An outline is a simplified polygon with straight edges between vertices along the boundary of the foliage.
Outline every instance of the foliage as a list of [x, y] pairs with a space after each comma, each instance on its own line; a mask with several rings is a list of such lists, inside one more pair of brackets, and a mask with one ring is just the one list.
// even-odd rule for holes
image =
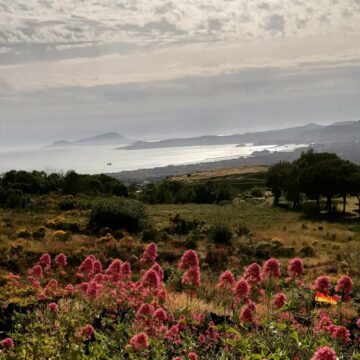
[[[270, 167], [267, 178], [267, 185], [272, 191], [274, 195], [274, 204], [278, 205], [282, 194], [284, 194], [286, 199], [292, 203], [294, 208], [301, 207], [304, 195], [309, 199], [316, 200], [317, 207], [317, 211], [320, 211], [320, 201], [321, 197], [326, 197], [326, 211], [330, 214], [336, 214], [336, 208], [333, 201], [335, 196], [341, 196], [343, 200], [343, 215], [345, 215], [346, 207], [346, 199], [347, 195], [355, 194], [360, 194], [360, 167], [348, 161], [340, 159], [336, 154], [326, 153], [316, 153], [312, 150], [302, 153], [301, 157], [291, 163], [285, 162], [281, 162]], [[314, 212], [314, 208], [307, 204], [306, 212]], [[360, 196], [359, 199], [359, 209], [360, 207]]]
[[[105, 174], [95, 175], [82, 175], [78, 174], [74, 171], [70, 171], [64, 175], [55, 173], [49, 174], [43, 172], [35, 171], [29, 172], [12, 170], [4, 174], [0, 179], [0, 203], [3, 207], [12, 208], [23, 208], [29, 204], [29, 195], [39, 195], [48, 194], [52, 192], [62, 193], [66, 195], [89, 194], [112, 194], [118, 196], [128, 196], [128, 188], [118, 180]], [[76, 200], [70, 197], [66, 197], [59, 205], [62, 210], [71, 210], [78, 206]]]
[[146, 203], [155, 204], [180, 204], [193, 202], [194, 203], [203, 204], [218, 203], [232, 200], [234, 196], [233, 188], [227, 183], [214, 184], [213, 182], [209, 181], [194, 184], [166, 179], [157, 183], [150, 183], [144, 188], [139, 198]]
[[229, 244], [232, 238], [233, 234], [229, 227], [223, 224], [215, 224], [210, 228], [209, 233], [209, 237], [211, 241], [217, 244]]
[[[331, 282], [326, 276], [319, 276], [312, 286], [303, 283], [304, 271], [302, 260], [297, 258], [289, 261], [287, 270], [281, 273], [280, 264], [275, 258], [266, 260], [263, 264], [252, 264], [237, 278], [228, 270], [221, 274], [218, 281], [214, 279], [210, 285], [213, 295], [219, 294], [219, 305], [217, 313], [193, 308], [198, 304], [197, 294], [204, 290], [200, 282], [200, 264], [196, 251], [188, 250], [181, 258], [177, 267], [161, 267], [156, 261], [158, 256], [156, 246], [153, 242], [147, 246], [137, 265], [141, 267], [141, 273], [135, 272], [128, 262], [115, 259], [102, 265], [96, 257], [91, 255], [70, 267], [65, 254], [59, 254], [52, 259], [49, 254], [43, 254], [37, 263], [22, 276], [9, 273], [0, 293], [1, 308], [0, 317], [2, 325], [0, 359], [160, 359], [213, 359], [282, 360], [305, 359], [326, 359], [314, 356], [325, 350], [333, 355], [332, 360], [338, 355], [343, 360], [359, 358], [358, 346], [360, 331], [358, 318], [348, 315], [351, 308], [357, 308], [351, 297], [353, 291], [351, 278], [344, 276]], [[335, 293], [338, 305], [336, 310], [321, 302], [314, 302], [315, 291], [320, 289], [328, 295]], [[173, 306], [172, 301], [183, 296], [186, 301], [184, 306]]]
[[95, 205], [91, 211], [90, 219], [89, 223], [90, 227], [97, 228], [108, 227], [112, 229], [124, 229], [131, 232], [135, 232], [139, 231], [144, 227], [146, 218], [143, 204], [137, 200], [122, 198], [115, 200], [106, 200], [100, 201]]

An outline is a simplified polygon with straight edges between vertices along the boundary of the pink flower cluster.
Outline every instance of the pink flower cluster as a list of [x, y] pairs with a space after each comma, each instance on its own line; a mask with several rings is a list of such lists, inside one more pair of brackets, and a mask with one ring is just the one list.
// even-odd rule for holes
[[[110, 319], [115, 319], [121, 313], [130, 314], [132, 323], [129, 328], [132, 335], [127, 348], [140, 353], [134, 356], [150, 357], [148, 348], [159, 341], [184, 346], [186, 335], [193, 330], [199, 346], [208, 350], [217, 349], [225, 343], [228, 350], [234, 349], [239, 334], [218, 327], [202, 313], [193, 313], [190, 306], [187, 313], [172, 313], [166, 306], [167, 291], [164, 282], [164, 271], [157, 261], [157, 249], [155, 244], [148, 244], [140, 260], [140, 276], [132, 278], [131, 265], [118, 259], [112, 259], [111, 263], [105, 268], [94, 255], [87, 256], [77, 269], [74, 282], [66, 284], [65, 279], [70, 280], [73, 276], [70, 268], [64, 277], [60, 273], [67, 264], [67, 257], [63, 254], [57, 254], [54, 261], [55, 266], [51, 267], [51, 259], [49, 254], [42, 255], [38, 264], [29, 270], [27, 277], [23, 279], [11, 273], [8, 278], [11, 285], [24, 283], [33, 286], [32, 290], [39, 301], [50, 300], [43, 305], [48, 308], [47, 314], [51, 320], [60, 318], [66, 306], [58, 299], [62, 297], [79, 297], [86, 300], [86, 304], [98, 306], [106, 303], [106, 312]], [[261, 266], [256, 263], [249, 265], [238, 279], [228, 270], [221, 273], [216, 288], [227, 295], [232, 302], [231, 309], [237, 316], [230, 320], [240, 319], [242, 329], [262, 331], [261, 314], [264, 291], [260, 285], [272, 284], [271, 290], [276, 290], [276, 296], [267, 291], [267, 310], [271, 312], [272, 320], [287, 322], [301, 332], [305, 329], [287, 305], [287, 297], [280, 289], [280, 262], [276, 259], [269, 259]], [[348, 346], [351, 340], [351, 334], [344, 323], [333, 322], [327, 313], [321, 311], [312, 334], [335, 339], [338, 343]], [[187, 250], [181, 258], [178, 267], [182, 272], [182, 283], [188, 286], [193, 293], [200, 285], [200, 268], [198, 254], [193, 250]], [[296, 258], [289, 261], [287, 270], [289, 278], [295, 283], [305, 274], [302, 259]], [[337, 283], [335, 290], [344, 299], [352, 293], [352, 279], [344, 275]], [[75, 341], [89, 340], [93, 339], [94, 329], [90, 323], [74, 331]], [[329, 294], [331, 289], [330, 278], [321, 275], [313, 284], [313, 290]], [[331, 348], [321, 347], [313, 355], [312, 360], [334, 360], [337, 356]], [[196, 349], [194, 340], [181, 357], [173, 358], [195, 360], [199, 357], [194, 351]], [[3, 349], [13, 349], [14, 343], [8, 338], [2, 341]], [[305, 309], [299, 309], [299, 316], [307, 314]], [[360, 319], [357, 324], [360, 328]]]
[[155, 243], [150, 243], [145, 249], [140, 259], [140, 263], [142, 266], [149, 265], [151, 266], [156, 260], [158, 255], [157, 252], [157, 247]]
[[178, 266], [180, 270], [185, 271], [182, 277], [182, 283], [189, 285], [193, 287], [199, 287], [201, 282], [200, 275], [200, 269], [198, 257], [197, 253], [193, 250], [187, 250], [181, 258]]
[[281, 276], [280, 269], [280, 261], [274, 258], [270, 258], [272, 259], [268, 259], [264, 264], [262, 268], [262, 276], [264, 279], [271, 278], [278, 278]]
[[130, 339], [130, 345], [134, 347], [137, 350], [143, 350], [149, 347], [149, 343], [147, 335], [144, 333], [140, 333], [135, 335]]
[[349, 330], [345, 327], [341, 325], [337, 325], [333, 324], [333, 323], [329, 316], [326, 312], [320, 312], [318, 321], [315, 327], [315, 332], [324, 332], [328, 334], [333, 338], [336, 339], [345, 344], [349, 343], [350, 339], [350, 334]]
[[13, 340], [9, 337], [5, 338], [5, 339], [1, 341], [1, 344], [4, 349], [10, 349], [10, 350], [14, 348], [14, 344]]
[[336, 354], [334, 350], [328, 347], [320, 347], [311, 359], [312, 360], [336, 360]]
[[85, 337], [86, 340], [90, 340], [94, 332], [94, 329], [92, 325], [88, 324], [87, 325], [81, 328], [80, 327], [79, 333], [80, 337]]

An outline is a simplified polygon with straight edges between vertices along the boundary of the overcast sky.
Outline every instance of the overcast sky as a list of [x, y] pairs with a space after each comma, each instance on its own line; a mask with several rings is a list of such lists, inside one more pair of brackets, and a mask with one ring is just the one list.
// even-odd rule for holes
[[157, 139], [172, 136], [188, 136], [200, 134], [221, 134], [291, 126], [310, 122], [325, 123], [348, 120], [360, 120], [360, 0], [86, 0], [0, 0], [0, 145], [27, 142], [47, 142], [60, 139], [74, 139], [107, 131], [116, 131], [131, 137], [145, 139]]

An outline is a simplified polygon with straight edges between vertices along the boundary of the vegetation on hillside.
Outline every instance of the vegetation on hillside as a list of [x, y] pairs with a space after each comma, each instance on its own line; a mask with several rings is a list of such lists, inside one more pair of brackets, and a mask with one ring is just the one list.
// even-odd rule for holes
[[[1, 181], [3, 191], [21, 191], [27, 198], [26, 206], [13, 209], [3, 202], [0, 208], [0, 339], [1, 359], [178, 359], [269, 359], [286, 360], [305, 359], [324, 360], [323, 353], [327, 351], [331, 359], [358, 359], [360, 300], [360, 230], [357, 218], [309, 217], [298, 211], [290, 211], [284, 206], [274, 207], [272, 194], [266, 191], [266, 171], [252, 173], [199, 175], [167, 180], [148, 186], [140, 187], [119, 185], [128, 191], [121, 194], [113, 190], [120, 184], [104, 175], [92, 176], [74, 174], [56, 175], [16, 172], [14, 178], [6, 174]], [[231, 188], [232, 198], [226, 201], [192, 202], [175, 200], [179, 190], [192, 192], [201, 187], [214, 189]], [[315, 301], [316, 290], [336, 301], [335, 305]], [[357, 210], [357, 198], [347, 196], [347, 210]], [[303, 192], [299, 206], [305, 210], [311, 194]], [[342, 193], [334, 193], [332, 205], [342, 202]], [[40, 191], [35, 179], [43, 178], [46, 191]], [[155, 201], [140, 202], [156, 189]], [[302, 263], [295, 277], [290, 265]], [[186, 268], [183, 264], [189, 255], [194, 266]], [[260, 269], [256, 283], [248, 275]], [[50, 188], [51, 178], [59, 178], [56, 187]], [[283, 189], [280, 201], [291, 200]], [[78, 184], [75, 192], [65, 184]], [[101, 187], [91, 185], [95, 179], [101, 182]], [[320, 207], [324, 205], [322, 192], [319, 198]]]
[[286, 162], [281, 162], [274, 165], [269, 169], [267, 179], [267, 184], [271, 189], [274, 195], [274, 203], [278, 205], [282, 194], [293, 204], [293, 208], [301, 208], [303, 204], [304, 199], [314, 200], [316, 204], [315, 212], [320, 212], [321, 208], [321, 199], [325, 197], [326, 201], [325, 209], [329, 215], [333, 214], [336, 210], [334, 203], [334, 197], [342, 197], [342, 214], [345, 215], [346, 211], [346, 202], [348, 196], [354, 196], [358, 199], [359, 213], [360, 215], [360, 166], [340, 158], [337, 155], [329, 153], [315, 153], [311, 150], [303, 153], [299, 159], [290, 163]]

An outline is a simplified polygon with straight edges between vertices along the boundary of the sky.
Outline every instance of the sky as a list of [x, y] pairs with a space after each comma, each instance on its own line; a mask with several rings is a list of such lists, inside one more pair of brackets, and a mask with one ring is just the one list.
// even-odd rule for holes
[[100, 0], [0, 0], [0, 146], [24, 143], [49, 142], [61, 139], [71, 140], [109, 131], [116, 131], [132, 138], [153, 140], [169, 137], [190, 136], [204, 134], [223, 134], [293, 126], [313, 122], [325, 124], [337, 121], [360, 120], [360, 0]]

